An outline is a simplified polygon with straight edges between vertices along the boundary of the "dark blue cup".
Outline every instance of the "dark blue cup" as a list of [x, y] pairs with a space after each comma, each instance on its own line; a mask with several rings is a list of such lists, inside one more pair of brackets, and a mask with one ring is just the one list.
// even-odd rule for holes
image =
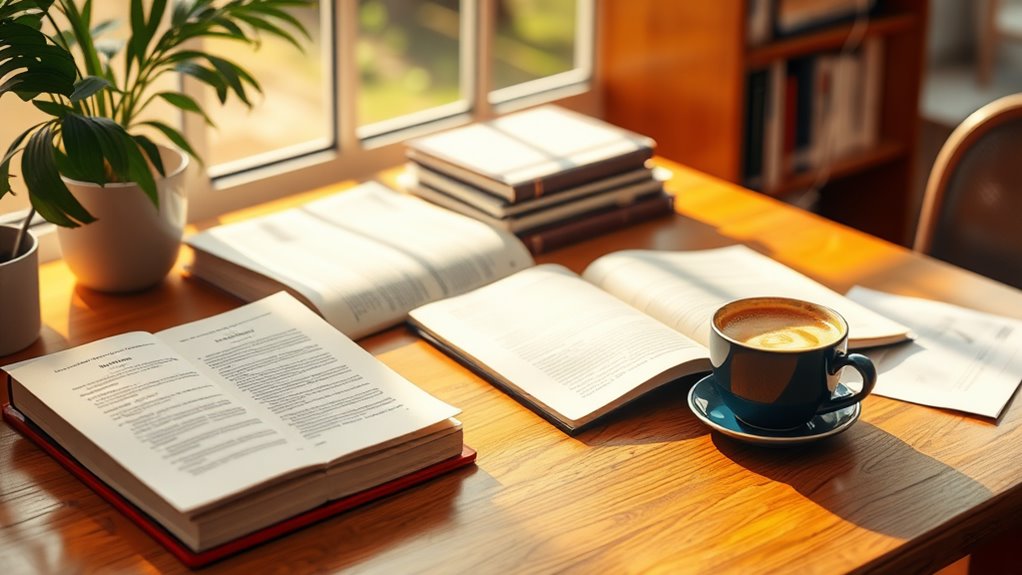
[[[872, 391], [876, 381], [876, 370], [869, 358], [857, 353], [847, 353], [848, 325], [842, 316], [830, 308], [801, 300], [776, 297], [756, 297], [732, 301], [718, 309], [713, 317], [710, 339], [710, 355], [713, 368], [713, 380], [727, 407], [742, 421], [750, 425], [767, 429], [792, 429], [805, 424], [816, 416], [846, 408], [862, 400]], [[858, 393], [834, 398], [842, 368], [850, 366], [859, 371], [863, 380], [862, 388]]]

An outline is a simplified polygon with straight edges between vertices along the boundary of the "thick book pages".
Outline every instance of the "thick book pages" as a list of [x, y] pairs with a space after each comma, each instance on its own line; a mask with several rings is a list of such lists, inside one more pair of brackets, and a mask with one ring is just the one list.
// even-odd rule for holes
[[551, 105], [506, 115], [486, 122], [472, 124], [407, 142], [407, 156], [414, 162], [502, 197], [511, 203], [560, 192], [607, 176], [641, 168], [653, 153], [656, 144], [652, 139], [590, 117]]
[[[468, 205], [494, 218], [504, 219], [538, 211], [610, 191], [639, 185], [665, 181], [670, 175], [664, 170], [659, 171], [648, 167], [644, 167], [599, 179], [558, 193], [520, 202], [513, 203], [468, 184], [410, 161], [401, 182], [403, 187], [414, 193], [418, 184], [450, 197], [449, 202], [455, 200]], [[445, 202], [434, 202], [445, 206]]]
[[410, 321], [420, 333], [478, 371], [488, 375], [490, 380], [566, 431], [573, 432], [648, 391], [684, 375], [708, 370], [710, 366], [704, 347], [588, 283], [562, 266], [547, 264], [526, 270], [470, 293], [412, 310]]
[[15, 430], [30, 440], [162, 546], [189, 568], [200, 568], [358, 507], [367, 503], [386, 497], [473, 463], [477, 453], [466, 445], [460, 454], [377, 486], [324, 504], [204, 551], [194, 551], [142, 510], [92, 473], [11, 405], [2, 407], [2, 419]]
[[463, 443], [460, 423], [453, 419], [458, 410], [430, 396], [373, 357], [284, 292], [234, 310], [153, 334], [134, 331], [2, 368], [9, 375], [10, 403], [96, 476], [194, 551], [211, 549], [324, 504], [372, 488], [461, 454]]
[[674, 213], [674, 197], [666, 193], [656, 195], [638, 200], [628, 205], [616, 207], [559, 222], [523, 234], [519, 237], [532, 254], [546, 253], [570, 244], [586, 240], [595, 236], [648, 220]]
[[863, 307], [803, 275], [742, 245], [684, 253], [641, 250], [615, 252], [595, 260], [580, 277], [559, 266], [545, 265], [531, 268], [469, 293], [423, 306], [409, 313], [411, 326], [419, 333], [566, 431], [574, 432], [654, 388], [682, 376], [710, 370], [707, 348], [713, 311], [728, 301], [749, 296], [776, 295], [803, 299], [829, 306], [843, 315], [850, 325], [850, 347], [869, 347], [909, 339], [908, 329]]
[[408, 189], [412, 194], [456, 212], [481, 221], [491, 226], [503, 229], [516, 234], [523, 234], [542, 227], [576, 218], [583, 218], [588, 215], [604, 210], [629, 206], [652, 197], [663, 195], [663, 187], [661, 182], [651, 178], [646, 180], [625, 185], [575, 199], [569, 202], [555, 204], [528, 211], [502, 217], [496, 217], [473, 205], [445, 193], [421, 182], [412, 184]]
[[629, 250], [612, 253], [595, 260], [584, 272], [583, 278], [692, 338], [703, 345], [708, 345], [712, 313], [727, 301], [746, 297], [767, 296], [790, 297], [814, 302], [834, 309], [846, 319], [849, 325], [849, 348], [858, 349], [901, 342], [910, 339], [910, 329], [874, 312], [798, 272], [745, 246], [737, 245], [716, 249], [688, 251]]
[[511, 234], [370, 181], [357, 187], [299, 207], [240, 222], [218, 226], [186, 238], [186, 243], [196, 250], [190, 273], [250, 302], [283, 289], [300, 299], [343, 333], [355, 339], [403, 322], [408, 311], [427, 302], [463, 293], [534, 264], [527, 248]]

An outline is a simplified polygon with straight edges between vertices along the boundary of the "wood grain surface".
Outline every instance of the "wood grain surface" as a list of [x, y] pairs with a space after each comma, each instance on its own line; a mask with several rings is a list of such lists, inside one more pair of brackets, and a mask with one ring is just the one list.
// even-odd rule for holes
[[[862, 419], [844, 434], [812, 446], [781, 450], [749, 446], [710, 432], [688, 410], [684, 399], [692, 379], [673, 384], [637, 401], [586, 433], [570, 438], [400, 327], [359, 341], [383, 361], [440, 398], [462, 408], [466, 442], [479, 451], [477, 465], [305, 529], [205, 569], [204, 573], [412, 572], [473, 573], [886, 572], [930, 572], [965, 555], [990, 538], [1022, 523], [1022, 409], [1014, 399], [999, 422], [873, 396], [864, 402]], [[930, 259], [663, 160], [674, 176], [667, 186], [676, 194], [679, 214], [572, 246], [540, 258], [579, 270], [600, 254], [624, 248], [690, 249], [742, 242], [841, 291], [855, 284], [903, 294], [929, 297], [1022, 318], [1022, 292]], [[0, 557], [4, 572], [185, 572], [186, 568], [30, 443], [0, 423]], [[176, 271], [155, 290], [124, 296], [103, 295], [77, 286], [62, 262], [42, 266], [44, 334], [31, 348], [0, 360], [0, 365], [129, 330], [158, 330], [238, 306], [236, 299]], [[282, 201], [235, 217], [288, 205]]]

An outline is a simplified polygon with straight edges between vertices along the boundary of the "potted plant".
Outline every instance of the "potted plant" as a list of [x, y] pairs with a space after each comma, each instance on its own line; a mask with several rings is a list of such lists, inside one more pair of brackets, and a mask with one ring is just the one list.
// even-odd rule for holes
[[[0, 197], [11, 192], [13, 162], [20, 153], [20, 168], [33, 210], [57, 226], [64, 257], [81, 284], [106, 291], [132, 291], [159, 283], [173, 265], [178, 252], [185, 219], [183, 174], [190, 157], [199, 160], [189, 143], [174, 126], [142, 116], [152, 102], [163, 101], [186, 113], [200, 114], [210, 125], [214, 124], [196, 100], [182, 93], [158, 90], [155, 80], [167, 74], [185, 74], [213, 88], [221, 104], [233, 96], [251, 107], [250, 93], [260, 91], [260, 84], [241, 66], [204, 49], [200, 40], [219, 37], [257, 47], [261, 34], [282, 38], [299, 48], [298, 36], [309, 36], [303, 25], [289, 12], [293, 8], [311, 5], [315, 0], [171, 0], [130, 0], [130, 37], [124, 42], [102, 41], [101, 35], [115, 25], [113, 21], [93, 22], [91, 0], [0, 0], [0, 99], [13, 93], [48, 116], [14, 139], [0, 159]], [[151, 137], [166, 140], [166, 146]]]

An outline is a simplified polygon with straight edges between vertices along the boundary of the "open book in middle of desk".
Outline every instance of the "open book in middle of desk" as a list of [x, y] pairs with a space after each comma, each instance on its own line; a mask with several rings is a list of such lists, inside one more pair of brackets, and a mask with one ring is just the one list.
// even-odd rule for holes
[[711, 318], [715, 309], [729, 300], [756, 295], [780, 295], [813, 301], [836, 309], [849, 321], [850, 347], [866, 347], [897, 342], [908, 338], [908, 329], [872, 312], [787, 267], [740, 245], [717, 249], [685, 252], [621, 251], [598, 258], [579, 276], [556, 263], [536, 266], [469, 293], [423, 306], [410, 312], [410, 322], [423, 337], [472, 368], [565, 431], [574, 432], [624, 404], [661, 385], [686, 375], [710, 371], [708, 344]]

